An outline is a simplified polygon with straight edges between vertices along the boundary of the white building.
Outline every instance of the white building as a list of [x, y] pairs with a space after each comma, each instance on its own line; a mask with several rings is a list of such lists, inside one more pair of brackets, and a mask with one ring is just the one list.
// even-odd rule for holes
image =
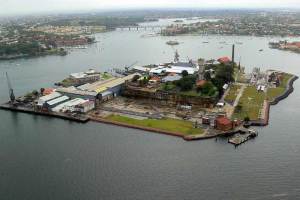
[[85, 100], [80, 98], [76, 98], [71, 100], [58, 105], [59, 106], [57, 106], [53, 108], [52, 109], [53, 112], [64, 112], [68, 111], [72, 112], [76, 111], [75, 106], [77, 106], [78, 105], [86, 102], [90, 100]]
[[61, 96], [62, 96], [60, 93], [56, 92], [52, 92], [51, 94], [43, 96], [39, 98], [37, 104], [38, 106], [42, 106], [48, 101], [52, 100]]

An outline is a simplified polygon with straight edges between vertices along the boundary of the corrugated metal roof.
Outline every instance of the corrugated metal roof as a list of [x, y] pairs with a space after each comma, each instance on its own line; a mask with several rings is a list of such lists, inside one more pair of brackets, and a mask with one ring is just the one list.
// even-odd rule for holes
[[61, 102], [65, 101], [69, 99], [70, 98], [66, 96], [62, 96], [60, 97], [47, 102], [47, 104], [51, 106]]
[[85, 91], [79, 90], [75, 90], [67, 88], [65, 88], [61, 87], [63, 88], [58, 88], [57, 91], [64, 93], [79, 95], [84, 96], [97, 96], [97, 93], [95, 92]]
[[45, 102], [53, 99], [61, 96], [61, 94], [57, 92], [52, 92], [51, 94], [44, 96], [40, 97], [39, 100], [40, 101], [41, 101]]
[[80, 98], [76, 98], [74, 99], [73, 99], [69, 101], [63, 103], [53, 108], [52, 111], [57, 112], [58, 112], [62, 109], [66, 108], [67, 107], [75, 106], [85, 102], [89, 100], [85, 100]]

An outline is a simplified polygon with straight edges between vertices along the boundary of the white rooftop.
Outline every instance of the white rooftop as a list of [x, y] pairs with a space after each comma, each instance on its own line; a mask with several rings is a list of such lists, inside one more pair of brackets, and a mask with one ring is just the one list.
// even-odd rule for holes
[[47, 104], [51, 106], [61, 102], [65, 101], [69, 99], [70, 98], [66, 96], [63, 96], [59, 97], [47, 102]]
[[57, 112], [59, 112], [61, 110], [66, 109], [64, 108], [75, 106], [83, 103], [88, 101], [89, 100], [85, 100], [80, 98], [76, 98], [74, 99], [73, 99], [69, 101], [63, 103], [53, 108], [52, 111]]
[[61, 94], [57, 92], [52, 92], [51, 94], [40, 97], [38, 101], [41, 102], [45, 102], [61, 96]]

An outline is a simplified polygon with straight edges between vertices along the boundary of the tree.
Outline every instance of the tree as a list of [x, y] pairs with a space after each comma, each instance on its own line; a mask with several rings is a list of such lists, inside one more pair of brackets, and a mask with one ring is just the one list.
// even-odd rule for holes
[[204, 79], [209, 81], [210, 79], [211, 81], [211, 76], [209, 71], [206, 71], [204, 74]]
[[43, 94], [45, 90], [45, 88], [40, 88], [40, 94]]
[[215, 93], [215, 87], [211, 82], [207, 82], [202, 86], [201, 90], [202, 94], [209, 95], [210, 95], [214, 93]]
[[189, 75], [187, 70], [183, 70], [181, 74], [182, 74], [183, 77], [185, 77]]
[[196, 82], [197, 76], [195, 75], [189, 75], [182, 77], [180, 80], [176, 81], [173, 82], [177, 85], [175, 86], [177, 86], [183, 91], [187, 91], [192, 89]]
[[243, 107], [242, 104], [238, 104], [235, 109], [235, 111], [239, 113], [240, 112], [241, 112]]
[[244, 120], [247, 124], [250, 120], [250, 117], [248, 116], [247, 115], [244, 119]]

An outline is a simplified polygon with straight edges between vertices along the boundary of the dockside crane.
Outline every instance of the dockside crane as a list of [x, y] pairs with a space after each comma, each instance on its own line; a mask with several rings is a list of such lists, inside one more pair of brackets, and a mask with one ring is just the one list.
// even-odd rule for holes
[[15, 102], [15, 98], [14, 91], [12, 87], [12, 85], [7, 72], [6, 73], [6, 77], [9, 91], [10, 103], [14, 104], [13, 103]]
[[135, 62], [128, 66], [125, 66], [126, 73], [127, 72], [128, 72], [130, 68], [137, 64], [138, 62], [139, 61], [135, 61]]

